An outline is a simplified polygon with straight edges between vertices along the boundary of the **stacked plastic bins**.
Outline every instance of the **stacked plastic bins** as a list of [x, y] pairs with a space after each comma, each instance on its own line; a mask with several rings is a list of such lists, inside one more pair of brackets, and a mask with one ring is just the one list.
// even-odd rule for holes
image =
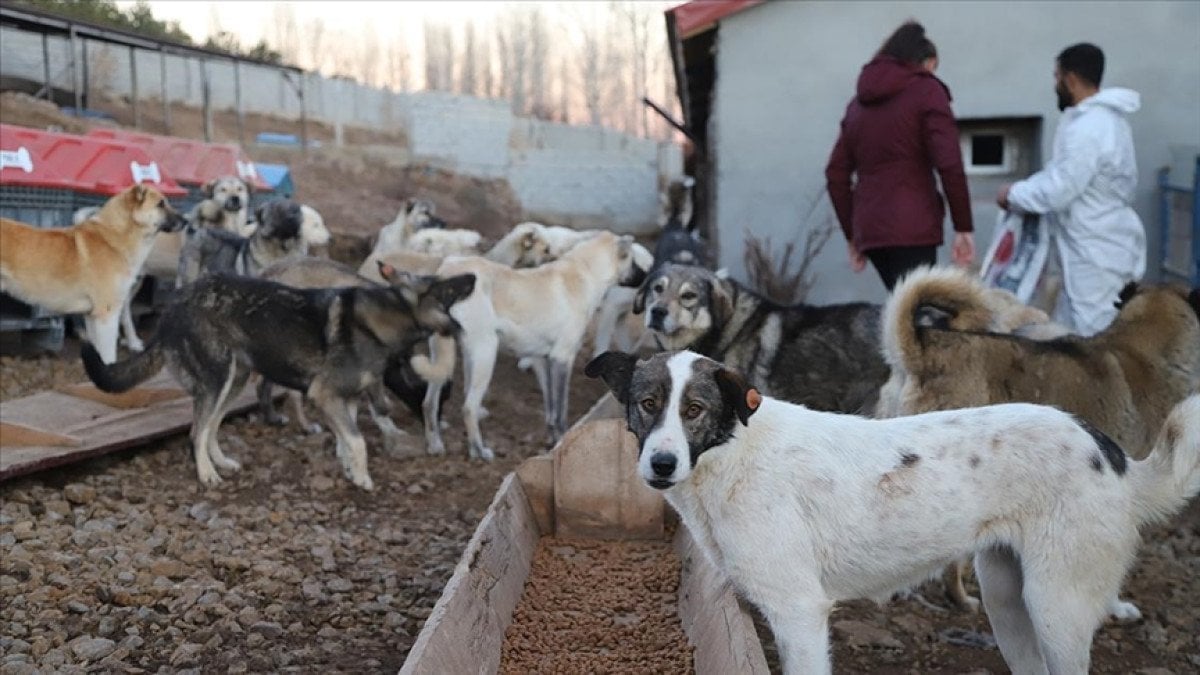
[[[173, 181], [140, 148], [119, 142], [0, 124], [0, 215], [39, 227], [66, 227], [71, 225], [74, 211], [84, 206], [99, 205], [128, 187], [138, 183], [152, 184], [172, 201], [186, 196], [186, 192]], [[22, 303], [11, 297], [0, 295], [0, 332], [19, 333], [22, 347], [55, 351], [61, 348], [65, 331], [64, 317]]]
[[[182, 212], [188, 213], [204, 198], [203, 187], [210, 181], [229, 176], [239, 177], [247, 183], [251, 192], [251, 206], [255, 204], [257, 195], [269, 190], [270, 186], [258, 175], [254, 165], [237, 144], [206, 143], [202, 141], [116, 129], [98, 128], [89, 131], [88, 137], [118, 141], [138, 147], [160, 166], [164, 172], [186, 190], [186, 196], [172, 203]], [[134, 311], [140, 313], [153, 311], [168, 303], [174, 292], [173, 279], [147, 278], [135, 296]]]

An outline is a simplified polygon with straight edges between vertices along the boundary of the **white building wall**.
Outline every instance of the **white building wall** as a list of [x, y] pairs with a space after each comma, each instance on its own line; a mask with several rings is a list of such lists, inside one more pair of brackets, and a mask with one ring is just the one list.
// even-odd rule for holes
[[[1172, 146], [1200, 146], [1200, 2], [854, 2], [846, 3], [773, 1], [727, 17], [720, 25], [712, 139], [717, 165], [716, 213], [722, 264], [743, 280], [743, 226], [777, 244], [803, 240], [802, 216], [817, 199], [816, 220], [834, 218], [825, 192], [824, 167], [860, 70], [891, 31], [908, 18], [920, 19], [940, 51], [940, 76], [952, 90], [954, 111], [959, 118], [1041, 116], [1042, 158], [1048, 158], [1058, 117], [1052, 79], [1055, 55], [1069, 44], [1089, 40], [1104, 49], [1107, 59], [1104, 86], [1126, 86], [1140, 91], [1144, 107], [1130, 118], [1138, 154], [1140, 178], [1135, 206], [1147, 227], [1151, 267], [1157, 262], [1156, 170], [1172, 161]], [[819, 302], [884, 299], [884, 289], [871, 267], [858, 276], [849, 272], [844, 241], [838, 232], [817, 261], [818, 283], [810, 299]], [[979, 257], [986, 251], [996, 212], [985, 205], [994, 195], [972, 195], [977, 204], [976, 240]]]

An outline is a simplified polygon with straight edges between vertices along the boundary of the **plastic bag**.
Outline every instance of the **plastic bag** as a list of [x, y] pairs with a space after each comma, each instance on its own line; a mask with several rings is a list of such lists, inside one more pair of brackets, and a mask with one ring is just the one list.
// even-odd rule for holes
[[1013, 292], [1022, 303], [1029, 304], [1034, 297], [1049, 254], [1050, 238], [1048, 228], [1039, 215], [1000, 210], [992, 242], [983, 260], [981, 276], [987, 285]]

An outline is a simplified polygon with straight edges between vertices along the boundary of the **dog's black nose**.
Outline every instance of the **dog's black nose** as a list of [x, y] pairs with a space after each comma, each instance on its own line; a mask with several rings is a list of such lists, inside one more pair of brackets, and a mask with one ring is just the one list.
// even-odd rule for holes
[[649, 324], [651, 328], [661, 329], [666, 318], [667, 314], [666, 308], [660, 307], [655, 307], [650, 310], [649, 315], [650, 320]]
[[230, 195], [226, 200], [225, 205], [225, 209], [233, 211], [239, 210], [242, 206], [240, 196], [236, 195]]
[[650, 460], [651, 467], [655, 475], [660, 478], [668, 478], [674, 473], [677, 462], [675, 455], [660, 452], [653, 455]]

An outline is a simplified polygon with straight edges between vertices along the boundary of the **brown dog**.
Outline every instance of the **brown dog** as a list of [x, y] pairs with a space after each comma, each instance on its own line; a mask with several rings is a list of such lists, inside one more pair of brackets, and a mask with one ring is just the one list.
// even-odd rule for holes
[[[1076, 415], [1106, 434], [1135, 459], [1145, 459], [1172, 407], [1200, 388], [1200, 289], [1189, 292], [1172, 286], [1127, 286], [1116, 299], [1120, 312], [1109, 327], [1091, 338], [1069, 335], [1043, 340], [991, 332], [995, 311], [985, 302], [983, 284], [966, 273], [950, 269], [917, 270], [898, 285], [884, 309], [882, 346], [892, 371], [903, 373], [898, 409], [900, 415], [1013, 402], [1026, 402], [1052, 405]], [[948, 592], [960, 606], [973, 608], [979, 602], [965, 594], [957, 568], [947, 573]], [[1111, 609], [1121, 618], [1137, 618], [1137, 608], [1124, 603]]]
[[88, 333], [106, 363], [116, 360], [117, 335], [122, 308], [158, 231], [174, 231], [183, 227], [185, 221], [158, 190], [145, 185], [135, 185], [111, 198], [97, 213], [78, 225], [67, 228], [40, 229], [12, 220], [0, 219], [0, 290], [28, 303], [66, 314], [84, 314]]

